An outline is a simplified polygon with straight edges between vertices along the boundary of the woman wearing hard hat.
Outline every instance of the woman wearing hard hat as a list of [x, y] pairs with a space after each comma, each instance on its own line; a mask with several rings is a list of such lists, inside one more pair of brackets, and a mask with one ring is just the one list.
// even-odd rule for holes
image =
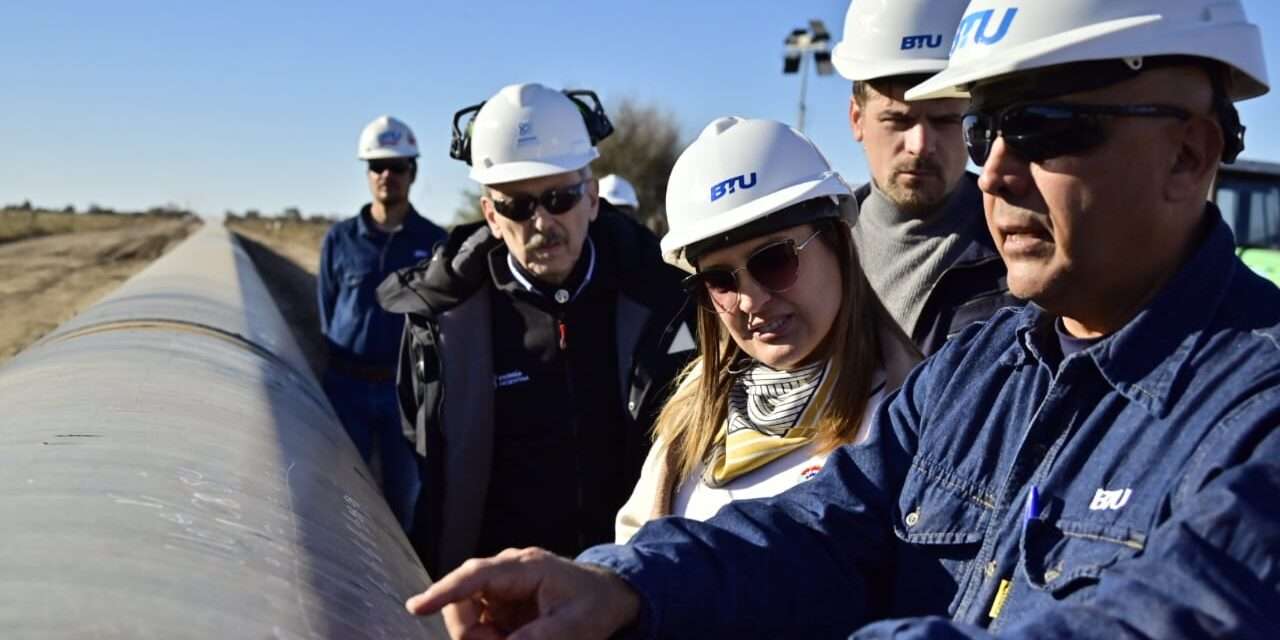
[[852, 195], [849, 188], [811, 141], [788, 126], [772, 121], [730, 117], [714, 120], [675, 163], [667, 191], [667, 210], [671, 231], [661, 240], [665, 259], [689, 273], [685, 287], [698, 304], [700, 355], [688, 366], [654, 427], [656, 438], [635, 491], [617, 518], [617, 539], [623, 543], [647, 520], [667, 514], [705, 520], [731, 500], [772, 496], [815, 475], [833, 448], [866, 437], [866, 418], [888, 392], [897, 387], [920, 356], [876, 297], [859, 265], [847, 223], [840, 216], [839, 201]]

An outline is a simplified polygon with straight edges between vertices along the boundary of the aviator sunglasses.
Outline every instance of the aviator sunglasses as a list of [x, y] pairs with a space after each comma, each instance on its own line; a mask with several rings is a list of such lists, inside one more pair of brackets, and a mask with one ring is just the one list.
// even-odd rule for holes
[[764, 245], [750, 255], [743, 266], [736, 269], [714, 268], [700, 271], [683, 279], [684, 289], [705, 308], [718, 313], [730, 313], [737, 307], [740, 289], [737, 274], [744, 270], [765, 289], [773, 293], [781, 293], [791, 288], [798, 279], [799, 253], [823, 231], [819, 229], [801, 242], [789, 238]]
[[380, 160], [372, 160], [368, 162], [369, 171], [375, 174], [380, 174], [386, 171], [399, 175], [407, 172], [413, 166], [413, 162], [409, 160], [385, 159]]
[[999, 137], [1023, 159], [1029, 162], [1040, 162], [1057, 156], [1080, 153], [1101, 145], [1107, 139], [1103, 120], [1112, 117], [1172, 118], [1187, 120], [1193, 116], [1189, 111], [1173, 106], [1148, 104], [1140, 105], [1095, 105], [1060, 103], [1017, 104], [994, 113], [974, 112], [966, 114], [962, 121], [963, 137], [971, 159], [977, 166], [983, 166], [988, 158], [995, 141]]
[[570, 186], [549, 189], [537, 195], [521, 195], [508, 199], [491, 198], [494, 209], [500, 214], [507, 218], [517, 222], [525, 222], [533, 217], [539, 204], [550, 214], [559, 215], [566, 213], [575, 207], [584, 195], [585, 181]]

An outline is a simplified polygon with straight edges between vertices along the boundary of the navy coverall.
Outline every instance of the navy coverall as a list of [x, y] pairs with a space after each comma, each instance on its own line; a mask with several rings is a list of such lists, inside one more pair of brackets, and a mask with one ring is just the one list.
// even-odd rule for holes
[[1054, 638], [1275, 638], [1280, 627], [1280, 309], [1280, 291], [1236, 259], [1231, 232], [1211, 204], [1206, 214], [1207, 234], [1192, 257], [1145, 308], [1121, 330], [1065, 358], [1057, 348], [1053, 317], [1036, 305], [1000, 311], [987, 322], [970, 326], [914, 371], [895, 397], [881, 406], [866, 444], [838, 449], [817, 478], [773, 499], [735, 502], [706, 523], [670, 518], [649, 523], [628, 546], [596, 546], [578, 558], [616, 571], [640, 594], [643, 605], [636, 636], [659, 637]]
[[434, 245], [445, 237], [444, 230], [421, 216], [411, 207], [399, 230], [390, 234], [378, 230], [371, 217], [369, 204], [364, 206], [358, 215], [333, 225], [324, 238], [317, 282], [320, 321], [330, 357], [324, 379], [325, 391], [362, 457], [369, 462], [377, 439], [383, 471], [383, 491], [392, 509], [405, 527], [412, 522], [412, 509], [417, 493], [418, 480], [413, 452], [401, 433], [394, 374], [403, 328], [403, 315], [385, 312], [376, 301], [376, 287], [390, 273], [429, 259]]

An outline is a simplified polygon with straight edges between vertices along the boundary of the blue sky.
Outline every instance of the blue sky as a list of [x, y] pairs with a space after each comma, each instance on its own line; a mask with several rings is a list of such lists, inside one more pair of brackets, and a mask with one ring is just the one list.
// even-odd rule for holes
[[[358, 132], [372, 118], [387, 112], [407, 121], [417, 134], [424, 153], [412, 197], [418, 209], [439, 222], [448, 222], [467, 183], [465, 166], [447, 157], [450, 117], [457, 108], [483, 100], [505, 84], [526, 81], [595, 89], [608, 105], [628, 96], [672, 111], [689, 138], [714, 117], [730, 114], [795, 121], [799, 78], [781, 75], [782, 40], [790, 30], [818, 17], [839, 37], [846, 0], [653, 0], [649, 2], [486, 1], [354, 2], [57, 2], [43, 2], [9, 2], [0, 7], [0, 84], [0, 204], [30, 199], [38, 205], [87, 207], [91, 202], [128, 210], [174, 201], [208, 216], [254, 208], [270, 214], [295, 205], [307, 213], [352, 213], [369, 199], [362, 166], [354, 157]], [[865, 162], [846, 125], [848, 82], [834, 76], [809, 80], [807, 132], [853, 183], [866, 180]], [[1242, 116], [1249, 128], [1247, 157], [1280, 161], [1280, 93], [1242, 104]], [[1268, 0], [1245, 0], [1246, 9], [1270, 45], [1280, 36], [1280, 5]], [[1267, 51], [1272, 76], [1280, 77], [1280, 45]]]

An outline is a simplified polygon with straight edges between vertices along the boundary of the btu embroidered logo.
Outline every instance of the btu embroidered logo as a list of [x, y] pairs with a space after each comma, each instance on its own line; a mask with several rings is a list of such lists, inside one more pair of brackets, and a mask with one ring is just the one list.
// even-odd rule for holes
[[1099, 488], [1097, 489], [1089, 508], [1093, 511], [1104, 510], [1118, 510], [1126, 505], [1131, 495], [1131, 489], [1119, 489], [1110, 491]]

